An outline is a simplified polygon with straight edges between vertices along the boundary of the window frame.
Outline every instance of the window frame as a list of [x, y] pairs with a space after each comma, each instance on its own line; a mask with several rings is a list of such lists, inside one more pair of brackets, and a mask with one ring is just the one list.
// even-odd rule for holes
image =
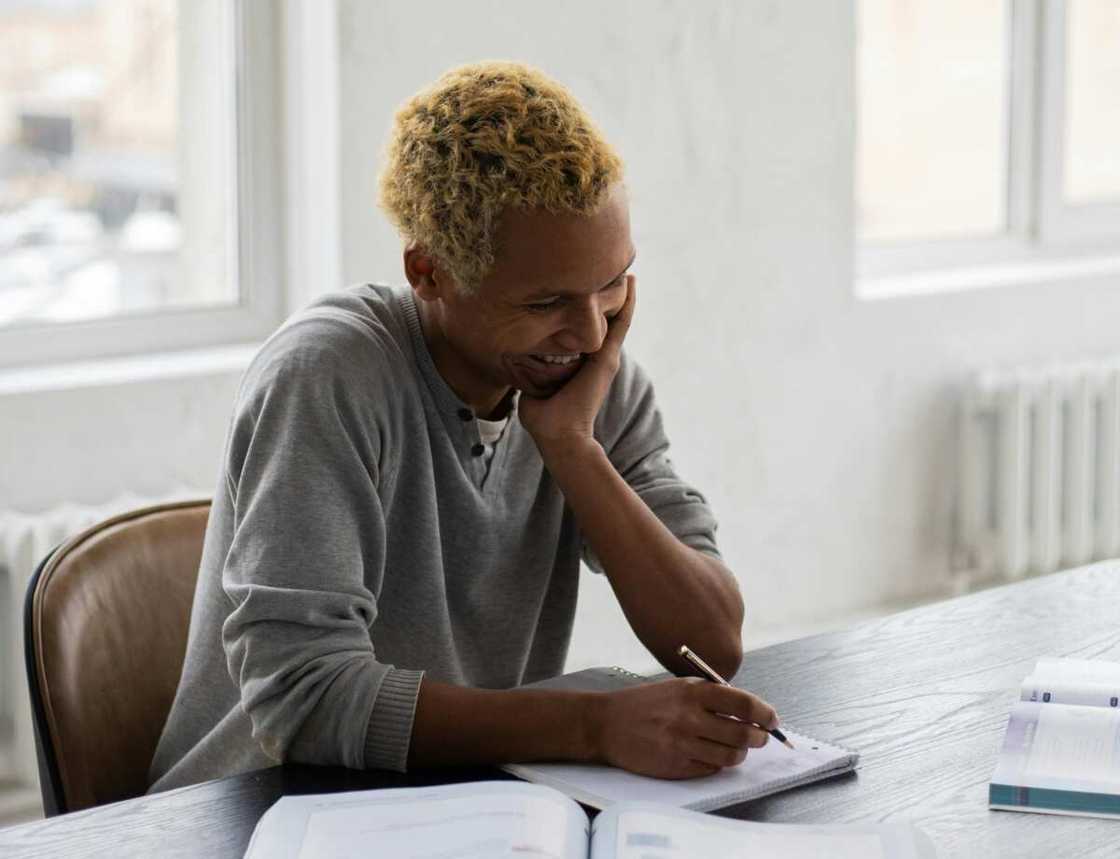
[[895, 242], [860, 242], [856, 236], [856, 294], [863, 299], [912, 293], [975, 288], [1007, 284], [1104, 275], [1120, 272], [1120, 203], [1069, 205], [1064, 202], [1062, 192], [1064, 144], [1066, 0], [1009, 0], [1010, 22], [1008, 37], [1007, 208], [1006, 230], [988, 235], [945, 239], [934, 238]]
[[285, 270], [283, 255], [283, 99], [280, 40], [282, 22], [277, 4], [231, 0], [233, 17], [235, 126], [236, 222], [234, 278], [239, 290], [236, 304], [214, 307], [179, 308], [98, 319], [57, 322], [18, 322], [0, 327], [0, 367], [53, 364], [59, 362], [201, 348], [262, 339], [280, 322], [284, 310]]

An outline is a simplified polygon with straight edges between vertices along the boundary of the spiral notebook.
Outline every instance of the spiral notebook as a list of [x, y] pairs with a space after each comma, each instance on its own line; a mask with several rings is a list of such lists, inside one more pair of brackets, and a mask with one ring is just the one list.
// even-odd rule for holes
[[[714, 775], [684, 780], [665, 780], [641, 776], [608, 765], [566, 763], [507, 764], [502, 769], [523, 779], [557, 789], [583, 804], [602, 809], [623, 801], [655, 802], [698, 811], [708, 811], [756, 799], [853, 770], [859, 761], [859, 753], [803, 735], [783, 724], [782, 730], [797, 749], [792, 751], [774, 740], [760, 749], [752, 749], [743, 764], [723, 769]], [[538, 688], [575, 689], [606, 691], [662, 678], [646, 678], [615, 666], [589, 669], [529, 685]]]

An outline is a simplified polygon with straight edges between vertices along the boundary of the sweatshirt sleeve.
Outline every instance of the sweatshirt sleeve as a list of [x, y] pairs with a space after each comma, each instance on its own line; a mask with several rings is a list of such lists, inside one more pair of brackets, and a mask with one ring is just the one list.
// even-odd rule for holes
[[[714, 514], [701, 492], [678, 476], [668, 455], [669, 445], [650, 379], [641, 367], [623, 351], [620, 367], [596, 420], [596, 435], [614, 467], [665, 526], [686, 545], [717, 558], [721, 557], [715, 539], [717, 524]], [[583, 559], [594, 572], [603, 573], [602, 565], [589, 545], [583, 543]]]
[[[333, 345], [328, 331], [316, 332], [313, 324], [298, 337], [301, 349], [284, 348], [296, 335], [281, 333], [261, 352], [243, 383], [226, 450], [226, 487], [234, 513], [234, 534], [223, 569], [223, 588], [233, 607], [221, 630], [229, 673], [240, 690], [240, 704], [251, 721], [253, 739], [275, 760], [364, 768], [405, 769], [421, 673], [378, 662], [368, 631], [377, 618], [377, 600], [385, 559], [385, 523], [377, 489], [382, 464], [376, 412], [378, 399], [360, 359], [370, 355]], [[309, 349], [307, 335], [322, 334]]]

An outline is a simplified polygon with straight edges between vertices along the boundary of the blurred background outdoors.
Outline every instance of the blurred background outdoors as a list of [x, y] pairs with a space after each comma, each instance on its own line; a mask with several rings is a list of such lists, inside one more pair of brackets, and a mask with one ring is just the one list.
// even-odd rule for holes
[[[217, 288], [183, 262], [192, 237], [184, 236], [183, 213], [184, 147], [192, 117], [180, 114], [180, 36], [176, 0], [3, 0], [0, 4], [0, 26], [4, 33], [4, 49], [0, 54], [0, 326], [35, 321], [74, 321], [237, 299], [232, 281]], [[215, 163], [211, 180], [222, 181], [222, 164]], [[229, 252], [220, 239], [210, 250], [219, 254]]]

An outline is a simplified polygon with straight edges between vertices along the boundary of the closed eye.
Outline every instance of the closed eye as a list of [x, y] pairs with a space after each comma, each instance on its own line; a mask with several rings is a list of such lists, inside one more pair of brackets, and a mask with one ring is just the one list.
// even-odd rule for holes
[[543, 312], [560, 307], [560, 298], [554, 298], [544, 301], [530, 303], [525, 305], [526, 309], [532, 312]]

